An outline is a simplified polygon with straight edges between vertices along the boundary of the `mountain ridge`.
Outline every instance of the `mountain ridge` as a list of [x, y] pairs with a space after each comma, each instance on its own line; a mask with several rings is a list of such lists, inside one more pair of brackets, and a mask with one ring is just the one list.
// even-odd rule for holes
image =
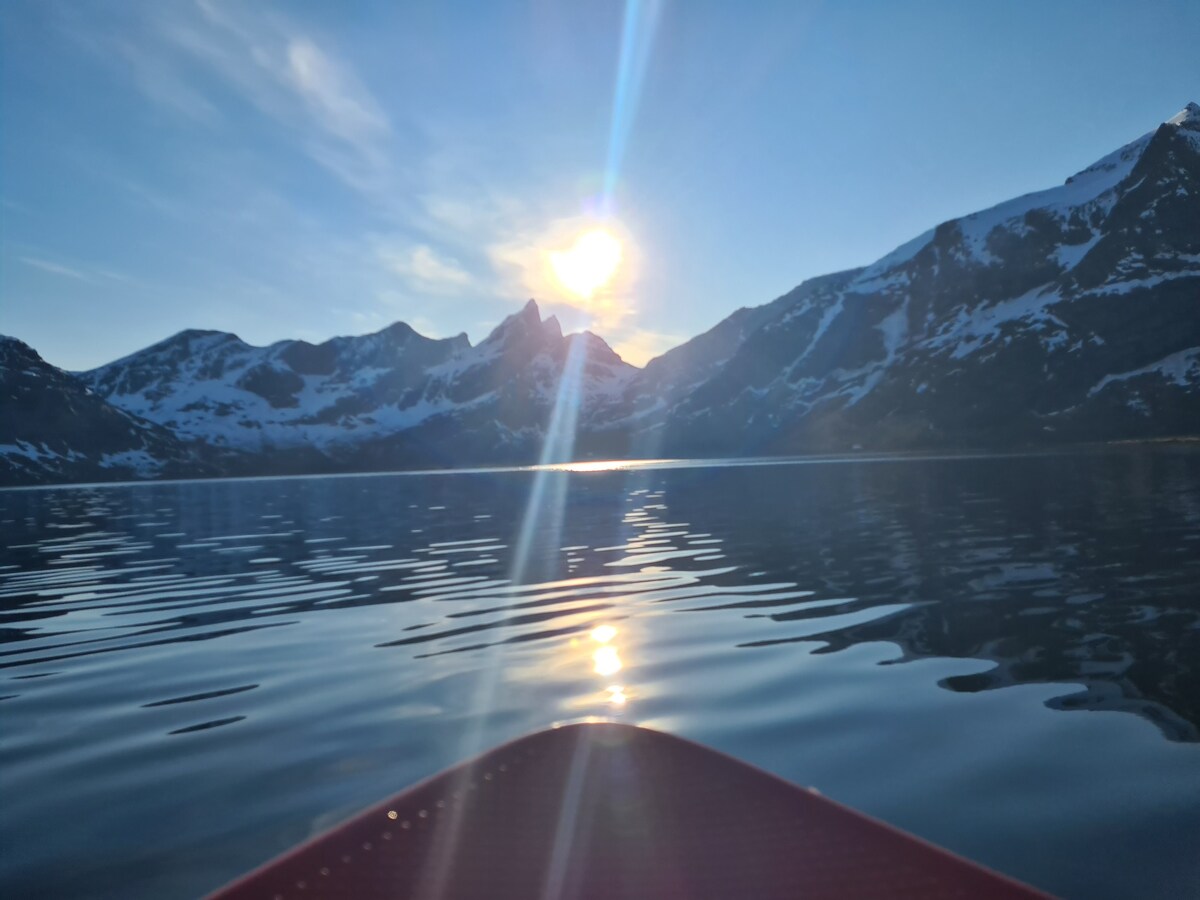
[[319, 344], [286, 340], [256, 348], [225, 332], [191, 329], [75, 377], [101, 400], [180, 439], [220, 452], [227, 470], [268, 472], [281, 465], [317, 471], [520, 462], [540, 460], [560, 394], [571, 397], [575, 456], [701, 456], [875, 450], [992, 448], [1195, 433], [1200, 425], [1200, 107], [1192, 102], [1180, 113], [1060, 183], [939, 224], [866, 266], [809, 279], [767, 304], [743, 308], [638, 369], [624, 362], [597, 334], [567, 334], [531, 300], [474, 346], [464, 333], [448, 339], [426, 338], [401, 321], [366, 336], [333, 338]]

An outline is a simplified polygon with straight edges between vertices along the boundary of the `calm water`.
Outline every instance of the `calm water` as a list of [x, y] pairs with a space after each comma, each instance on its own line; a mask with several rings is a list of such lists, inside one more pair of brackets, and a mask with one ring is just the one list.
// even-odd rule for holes
[[486, 745], [550, 724], [590, 716], [616, 717], [699, 739], [1045, 888], [1071, 897], [1200, 896], [1200, 452], [1170, 449], [1084, 456], [647, 467], [605, 472], [503, 472], [237, 481], [0, 492], [0, 892], [6, 896], [189, 897], [205, 891], [363, 806]]

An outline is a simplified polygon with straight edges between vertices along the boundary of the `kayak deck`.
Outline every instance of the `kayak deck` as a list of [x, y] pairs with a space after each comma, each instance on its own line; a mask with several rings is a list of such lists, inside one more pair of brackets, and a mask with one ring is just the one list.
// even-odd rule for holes
[[1019, 898], [1046, 895], [744, 763], [684, 739], [629, 725], [597, 723], [565, 726], [521, 738], [412, 787], [275, 860], [213, 895], [221, 900], [316, 898], [399, 900], [403, 898], [615, 898], [654, 897], [721, 898]]

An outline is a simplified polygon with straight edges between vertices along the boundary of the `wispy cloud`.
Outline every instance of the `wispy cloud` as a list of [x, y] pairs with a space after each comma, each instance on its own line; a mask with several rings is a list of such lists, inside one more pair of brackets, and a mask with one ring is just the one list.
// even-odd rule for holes
[[269, 121], [290, 131], [307, 154], [356, 191], [377, 192], [392, 179], [390, 160], [391, 125], [381, 105], [349, 65], [342, 61], [321, 36], [259, 6], [198, 0], [193, 4], [172, 3], [142, 7], [146, 15], [133, 28], [81, 14], [66, 18], [66, 29], [77, 43], [126, 74], [134, 88], [153, 104], [192, 123], [212, 127], [228, 125], [221, 89], [231, 92]]
[[374, 99], [358, 80], [307, 37], [290, 37], [287, 42], [286, 59], [291, 83], [307, 104], [314, 118], [324, 130], [350, 144], [370, 150], [374, 142], [390, 132], [388, 120]]
[[393, 131], [381, 106], [348, 64], [338, 59], [318, 38], [279, 16], [258, 15], [248, 5], [220, 6], [210, 0], [198, 0], [207, 28], [198, 23], [181, 31], [178, 22], [174, 33], [181, 47], [190, 52], [267, 115], [302, 134], [308, 154], [355, 190], [378, 193], [391, 179], [388, 144]]
[[[204, 0], [138, 5], [134, 13], [118, 14], [68, 6], [60, 14], [63, 30], [146, 101], [197, 136], [186, 154], [166, 153], [143, 172], [130, 157], [91, 152], [75, 162], [80, 168], [118, 185], [135, 214], [155, 213], [179, 240], [165, 240], [173, 267], [220, 297], [245, 296], [245, 279], [270, 281], [279, 296], [262, 301], [264, 309], [284, 306], [290, 293], [332, 320], [376, 323], [380, 316], [412, 318], [427, 309], [443, 331], [454, 334], [464, 326], [449, 317], [483, 298], [515, 303], [531, 296], [566, 313], [563, 320], [600, 329], [630, 325], [632, 307], [627, 300], [636, 274], [636, 254], [628, 251], [622, 281], [586, 303], [565, 293], [548, 274], [547, 254], [572, 243], [586, 217], [563, 214], [565, 198], [578, 197], [579, 184], [551, 171], [521, 172], [479, 124], [396, 103], [372, 88], [369, 70], [343, 51], [337, 35], [293, 8]], [[302, 189], [310, 160], [333, 176], [318, 192]], [[354, 298], [363, 319], [327, 305], [330, 292]], [[84, 280], [106, 277], [80, 269], [75, 275]]]
[[390, 270], [401, 277], [409, 287], [417, 291], [435, 293], [458, 293], [473, 286], [474, 280], [457, 260], [440, 254], [428, 245], [421, 244], [415, 246], [400, 248], [384, 245], [377, 249], [379, 257]]

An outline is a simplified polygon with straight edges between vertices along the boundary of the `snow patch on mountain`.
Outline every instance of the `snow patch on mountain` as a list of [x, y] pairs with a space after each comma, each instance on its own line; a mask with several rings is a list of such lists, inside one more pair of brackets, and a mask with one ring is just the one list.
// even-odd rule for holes
[[1043, 285], [1018, 297], [970, 308], [960, 307], [954, 318], [942, 324], [934, 336], [924, 341], [923, 347], [934, 351], [950, 347], [949, 358], [956, 360], [963, 359], [1003, 337], [1003, 326], [1009, 323], [1022, 323], [1033, 331], [1043, 332], [1050, 328], [1067, 329], [1066, 324], [1049, 312], [1049, 307], [1063, 298], [1055, 291], [1048, 291]]
[[851, 371], [834, 370], [835, 379], [848, 384], [843, 388], [834, 392], [834, 396], [846, 397], [846, 407], [852, 407], [875, 389], [898, 356], [908, 334], [908, 299], [893, 312], [888, 314], [876, 327], [883, 339], [883, 358]]
[[1186, 387], [1200, 386], [1200, 348], [1190, 348], [1169, 355], [1148, 365], [1126, 372], [1107, 375], [1088, 391], [1088, 398], [1098, 394], [1111, 384], [1126, 382], [1143, 376], [1156, 375], [1177, 386]]
[[1200, 271], [1190, 271], [1162, 272], [1146, 277], [1110, 282], [1095, 289], [1091, 292], [1096, 295], [1120, 295], [1153, 288], [1166, 282], [1187, 278], [1200, 278]]
[[105, 469], [122, 468], [130, 470], [142, 478], [149, 478], [159, 474], [163, 468], [163, 463], [144, 450], [128, 450], [115, 453], [107, 453], [102, 455], [98, 463], [100, 467]]
[[1087, 241], [1076, 244], [1062, 244], [1054, 253], [1055, 260], [1064, 272], [1068, 272], [1075, 268], [1099, 241], [1104, 234], [1096, 230]]
[[37, 463], [64, 461], [69, 462], [86, 459], [84, 455], [74, 450], [69, 450], [64, 453], [56, 452], [44, 442], [32, 442], [19, 440], [14, 443], [0, 444], [0, 455], [11, 459], [20, 458]]

